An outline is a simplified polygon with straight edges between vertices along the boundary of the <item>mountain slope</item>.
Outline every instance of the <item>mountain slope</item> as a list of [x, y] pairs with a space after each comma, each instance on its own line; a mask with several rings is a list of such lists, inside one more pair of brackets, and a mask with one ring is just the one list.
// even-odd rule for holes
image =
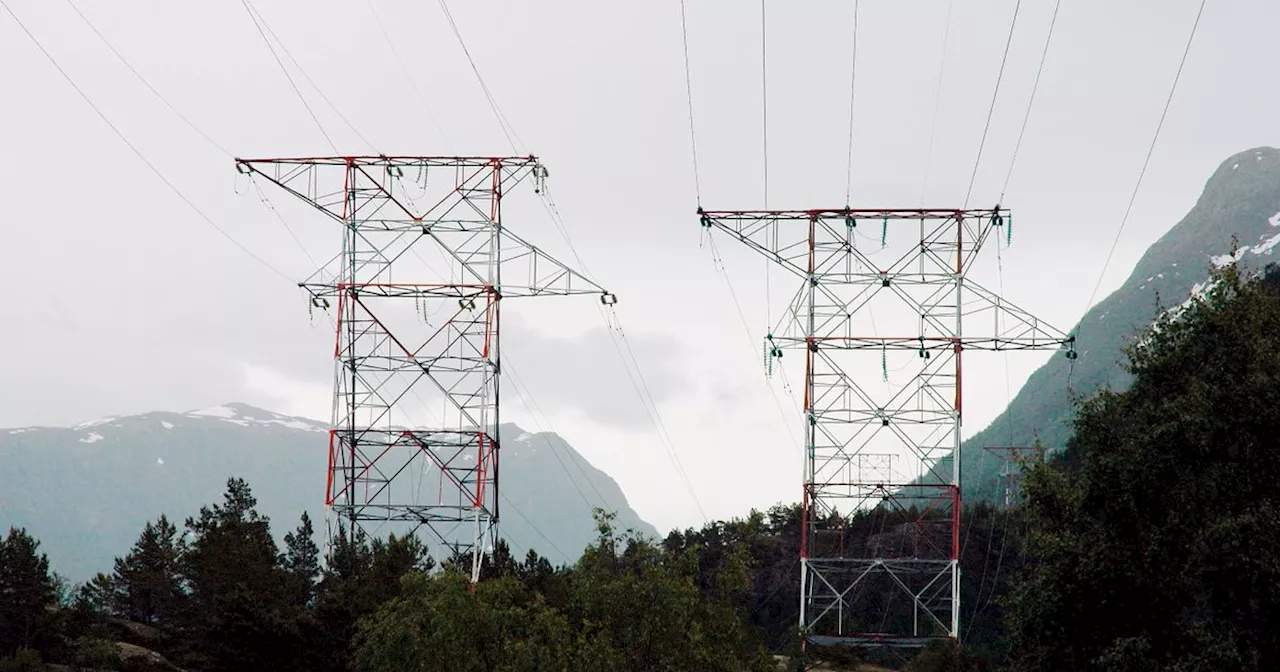
[[981, 448], [996, 445], [1030, 445], [1038, 437], [1048, 449], [1062, 448], [1071, 435], [1071, 408], [1067, 387], [1069, 371], [1071, 388], [1078, 397], [1087, 397], [1106, 384], [1121, 390], [1131, 382], [1121, 366], [1124, 359], [1123, 349], [1157, 316], [1157, 311], [1174, 308], [1205, 287], [1211, 265], [1227, 261], [1234, 235], [1240, 244], [1235, 257], [1243, 264], [1257, 269], [1278, 258], [1275, 253], [1280, 241], [1280, 149], [1261, 147], [1238, 153], [1224, 161], [1207, 182], [1201, 197], [1187, 215], [1147, 250], [1123, 285], [1090, 309], [1073, 329], [1080, 355], [1073, 365], [1063, 357], [1054, 357], [1031, 376], [1007, 409], [986, 428], [964, 443], [962, 467], [965, 497], [991, 498], [996, 491], [1000, 459]]
[[[328, 429], [318, 421], [284, 416], [242, 404], [229, 404], [189, 413], [158, 412], [89, 422], [69, 428], [41, 427], [0, 430], [0, 528], [24, 526], [39, 539], [54, 568], [73, 580], [85, 580], [97, 571], [109, 571], [113, 557], [125, 554], [145, 523], [164, 513], [179, 524], [203, 505], [220, 501], [228, 476], [247, 479], [278, 540], [295, 527], [304, 508], [322, 531]], [[596, 534], [589, 504], [603, 499], [607, 509], [618, 511], [617, 524], [654, 536], [658, 533], [632, 510], [620, 488], [607, 474], [595, 468], [556, 434], [530, 434], [513, 425], [501, 426], [504, 504], [501, 532], [517, 550], [532, 548], [556, 562], [572, 562]]]

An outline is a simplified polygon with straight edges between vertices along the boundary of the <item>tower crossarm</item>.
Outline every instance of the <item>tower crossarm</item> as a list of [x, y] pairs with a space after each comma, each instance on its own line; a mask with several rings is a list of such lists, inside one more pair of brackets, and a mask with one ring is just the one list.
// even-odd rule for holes
[[[920, 208], [910, 209], [855, 208], [840, 208], [795, 210], [697, 210], [702, 227], [720, 229], [789, 271], [805, 278], [821, 271], [824, 259], [842, 258], [850, 253], [857, 254], [857, 236], [872, 237], [865, 229], [873, 229], [880, 224], [882, 234], [891, 226], [895, 228], [914, 222], [920, 223], [922, 239], [927, 238], [926, 223], [941, 224], [958, 223], [984, 238], [992, 226], [1002, 226], [1005, 211], [998, 209], [970, 209]], [[961, 250], [964, 255], [972, 255], [976, 250]]]
[[541, 249], [529, 243], [507, 230], [503, 230], [500, 237], [502, 246], [502, 264], [503, 284], [497, 289], [504, 298], [563, 295], [597, 294], [605, 304], [616, 302], [615, 296], [589, 278], [559, 261]]
[[517, 215], [526, 207], [512, 189], [532, 182], [535, 194], [543, 193], [548, 170], [534, 157], [395, 156], [377, 155], [234, 160], [241, 180], [247, 179], [283, 223], [285, 216], [259, 189], [259, 180], [294, 197], [281, 207], [301, 210], [304, 218], [332, 221], [338, 250], [300, 286], [309, 294], [310, 307], [327, 312], [334, 325], [333, 367], [334, 393], [329, 438], [326, 505], [337, 521], [327, 515], [329, 534], [394, 523], [396, 534], [415, 534], [424, 527], [450, 552], [471, 554], [471, 580], [478, 581], [485, 548], [492, 548], [500, 520], [499, 491], [501, 352], [501, 300], [510, 298], [598, 293], [605, 304], [617, 302], [602, 286], [511, 231], [504, 222], [514, 195]]
[[[701, 226], [736, 240], [797, 277], [791, 303], [765, 337], [765, 356], [771, 368], [786, 350], [804, 353], [785, 361], [804, 364], [803, 415], [805, 446], [800, 539], [800, 626], [809, 642], [825, 644], [920, 646], [937, 637], [960, 637], [961, 487], [963, 400], [962, 356], [965, 350], [993, 351], [1059, 349], [1073, 360], [1075, 339], [980, 285], [985, 272], [977, 263], [985, 243], [1010, 234], [1012, 221], [1008, 210], [936, 208], [842, 208], [835, 209], [698, 211]], [[908, 599], [891, 604], [880, 597], [889, 595]]]
[[[338, 222], [372, 254], [357, 260], [335, 258], [300, 284], [315, 299], [329, 299], [348, 291], [387, 297], [467, 297], [491, 290], [503, 298], [565, 295], [598, 294], [605, 303], [614, 303], [617, 298], [591, 279], [502, 226], [498, 203], [504, 194], [531, 177], [541, 192], [548, 173], [536, 157], [352, 156], [290, 158], [235, 159], [237, 171], [254, 179], [263, 179]], [[430, 285], [392, 282], [382, 271], [394, 261], [423, 247], [433, 247], [461, 275], [452, 282]], [[420, 181], [423, 194], [428, 193], [428, 176], [444, 172], [449, 183], [447, 189], [431, 192], [431, 197], [414, 199], [408, 184]], [[500, 259], [500, 284], [495, 285], [481, 270], [484, 257]], [[354, 268], [362, 283], [340, 282], [342, 275], [330, 267]], [[346, 172], [341, 182], [320, 178], [334, 169]], [[472, 243], [491, 237], [501, 249], [495, 250]]]

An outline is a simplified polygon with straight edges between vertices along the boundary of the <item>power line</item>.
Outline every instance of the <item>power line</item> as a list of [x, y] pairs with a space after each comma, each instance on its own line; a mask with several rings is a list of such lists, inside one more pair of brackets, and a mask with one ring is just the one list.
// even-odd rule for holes
[[[162, 103], [178, 118], [213, 147], [229, 157], [234, 155], [193, 122], [175, 106], [138, 71], [79, 8], [72, 0], [65, 0], [86, 25], [125, 67]], [[314, 265], [314, 260], [294, 231], [267, 199], [251, 176], [250, 181], [257, 192], [261, 201], [269, 208], [310, 262]]]
[[400, 68], [405, 78], [414, 92], [425, 114], [445, 142], [448, 147], [450, 143], [442, 128], [430, 110], [425, 98], [402, 58], [371, 0], [365, 0], [379, 30], [383, 36], [386, 44], [392, 53]]
[[289, 276], [250, 250], [242, 243], [220, 226], [202, 210], [183, 192], [166, 177], [120, 130], [102, 111], [57, 61], [14, 12], [4, 0], [0, 0], [0, 4], [19, 27], [67, 82], [94, 112], [135, 155], [149, 169], [176, 195], [192, 210], [211, 227], [247, 255], [272, 272], [293, 284]]
[[[1026, 130], [1055, 28], [1061, 0], [1056, 1], [1033, 85], [1015, 146], [1001, 191], [999, 202], [1003, 202]], [[1008, 353], [1005, 351], [1004, 362], [1006, 397], [1005, 417], [1009, 435], [1009, 445], [1014, 445], [1011, 388], [1009, 377]], [[987, 573], [993, 536], [989, 535], [987, 553], [984, 557], [982, 576], [979, 583], [979, 601]], [[997, 262], [1001, 296], [1004, 292], [1002, 260], [1000, 253], [1000, 242], [997, 238]], [[980, 610], [979, 602], [975, 602], [966, 633], [966, 639]], [[984, 450], [979, 460], [978, 474], [985, 473], [988, 451]], [[1003, 559], [1004, 543], [1003, 539], [997, 564], [996, 581]]]
[[[663, 447], [677, 474], [695, 506], [705, 520], [709, 520], [683, 467], [657, 405], [644, 376], [643, 371], [626, 335], [615, 309], [609, 308], [607, 314], [602, 308], [601, 313], [614, 346], [623, 364], [633, 388], [639, 397]], [[505, 133], [510, 128], [508, 139], [515, 146], [512, 136], [518, 141], [519, 137], [506, 119], [489, 90], [470, 55], [444, 0], [440, 0], [441, 7], [453, 28], [455, 35], [464, 51], [479, 82], [489, 100], [492, 109]], [[548, 190], [543, 189], [543, 204], [557, 230], [567, 243], [573, 256], [584, 272], [590, 272], [578, 252], [560, 212]], [[691, 122], [691, 138], [693, 133]], [[613, 336], [616, 329], [617, 337]]]
[[445, 0], [439, 0], [439, 4], [451, 28], [471, 67], [503, 133], [514, 151], [520, 151], [516, 146], [525, 147], [523, 143], [501, 110], [495, 98], [483, 78], [466, 44]]
[[[998, 511], [993, 513], [993, 529], [989, 532], [987, 549], [984, 555], [983, 566], [978, 588], [978, 597], [971, 612], [964, 638], [966, 640], [981, 609], [980, 605], [982, 589], [985, 584], [988, 571], [994, 530], [994, 518]], [[1008, 352], [1004, 351], [1004, 378], [1006, 390], [1006, 405], [1005, 416], [1008, 433], [1008, 445], [1015, 445], [1013, 426], [1013, 415], [1011, 389], [1009, 375]], [[1000, 296], [1004, 296], [1003, 273], [999, 242], [997, 237], [997, 260]], [[997, 560], [992, 592], [998, 579], [1005, 549], [1005, 540], [1002, 534], [1002, 543]], [[985, 473], [988, 455], [990, 451], [983, 449], [979, 461], [977, 472], [981, 475]], [[970, 516], [970, 524], [966, 532], [965, 546], [972, 529], [974, 518]], [[1010, 514], [1006, 510], [1006, 524], [1004, 534], [1007, 534], [1008, 518]], [[1011, 478], [1012, 474], [1007, 474], [1005, 478]]]
[[850, 93], [848, 136], [846, 195], [845, 202], [848, 207], [851, 196], [854, 125], [854, 112], [856, 84], [857, 43], [859, 6], [858, 0], [854, 0], [853, 11], [853, 24]]
[[[760, 6], [761, 22], [761, 53], [762, 113], [763, 202], [764, 208], [768, 209], [769, 200], [768, 111], [767, 62], [767, 37], [766, 4], [765, 0], [761, 0]], [[764, 302], [766, 310], [766, 328], [771, 328], [771, 262], [765, 259], [765, 283]], [[768, 230], [766, 230], [766, 240], [768, 237]]]
[[681, 33], [682, 37], [688, 111], [692, 152], [693, 172], [696, 200], [699, 207], [701, 207], [701, 198], [696, 139], [691, 82], [691, 75], [688, 42], [686, 11], [685, 2], [681, 0], [680, 4], [681, 20]]
[[[643, 371], [636, 357], [615, 310], [611, 306], [607, 312], [601, 307], [601, 316], [633, 388], [636, 392], [661, 443], [689, 496], [704, 519], [709, 520], [689, 480], [662, 419], [661, 413], [644, 377]], [[542, 202], [555, 227], [568, 246], [575, 260], [585, 273], [590, 271], [579, 254], [561, 214], [549, 191], [544, 188]], [[445, 3], [441, 0], [441, 6], [446, 14], [480, 84], [485, 91], [495, 115], [506, 132], [510, 125], [498, 107], [466, 47]], [[511, 126], [508, 140], [520, 140]]]
[[[709, 521], [686, 474], [670, 437], [661, 418], [661, 413], [647, 386], [639, 362], [630, 346], [615, 309], [597, 306], [604, 321], [611, 340], [632, 386], [645, 410], [646, 414], [686, 491], [705, 520]], [[589, 269], [579, 255], [560, 212], [549, 191], [543, 188], [543, 204], [555, 227], [567, 244], [573, 256], [583, 271], [589, 273]], [[619, 336], [626, 347], [625, 351], [619, 343]]]
[[[968, 635], [972, 630], [974, 621], [980, 609], [982, 592], [986, 584], [986, 579], [994, 537], [995, 527], [995, 522], [997, 511], [993, 508], [991, 521], [992, 523], [988, 532], [988, 544], [984, 557], [983, 569], [978, 588], [978, 594], [974, 601], [974, 606], [971, 612], [964, 634], [963, 640], [968, 640]], [[1001, 555], [1003, 553], [1003, 539], [1002, 541]], [[1008, 512], [1006, 512], [1006, 520], [1008, 517]]]
[[[367, 139], [329, 98], [310, 76], [306, 70], [292, 54], [284, 42], [273, 30], [262, 14], [253, 7], [252, 13], [261, 24], [260, 33], [263, 28], [269, 36], [274, 39], [289, 60], [299, 72], [307, 83], [315, 90], [322, 100], [357, 137], [373, 150], [377, 151], [375, 144]], [[304, 105], [311, 113], [311, 109], [303, 98]], [[302, 96], [295, 85], [295, 90], [301, 100]], [[287, 69], [284, 74], [289, 77]], [[271, 48], [270, 41], [267, 48]], [[311, 117], [315, 119], [314, 112]], [[276, 63], [280, 63], [278, 57]], [[280, 68], [284, 68], [283, 63]], [[292, 78], [289, 83], [293, 83]], [[329, 145], [333, 145], [332, 140]]]
[[1048, 31], [1033, 85], [1019, 133], [1000, 195], [999, 202], [1003, 202], [1004, 198], [1025, 133], [1046, 60], [1055, 27], [1061, 0], [1056, 0], [1054, 7]]
[[939, 109], [945, 70], [947, 49], [951, 24], [952, 11], [954, 0], [949, 0], [944, 28], [940, 62], [935, 91], [935, 96], [927, 154], [925, 164], [925, 171], [922, 183], [920, 201], [923, 208], [929, 180], [934, 150]]
[[[692, 501], [705, 521], [709, 520], [684, 469], [658, 409], [657, 404], [639, 366], [638, 361], [620, 322], [616, 322], [615, 326], [618, 335], [635, 366], [635, 375], [632, 382], [638, 393], [643, 392], [642, 402], [648, 401], [645, 408], [665, 450]], [[631, 377], [631, 372], [628, 367], [628, 376]], [[614, 311], [614, 319], [618, 320]], [[609, 331], [612, 339], [613, 331]]]
[[[538, 405], [534, 396], [520, 379], [509, 359], [502, 366], [510, 374], [513, 384], [513, 388], [521, 402], [529, 412], [536, 428], [541, 433], [542, 425], [536, 416], [541, 416], [553, 433], [563, 438], [555, 429], [548, 418]], [[592, 506], [577, 480], [569, 470], [549, 439], [543, 433], [543, 441], [583, 501], [589, 508]], [[597, 500], [602, 508], [606, 506], [605, 499], [593, 482], [586, 475], [579, 464], [571, 457], [570, 461], [578, 468], [579, 473], [595, 493]]]
[[1022, 0], [1018, 0], [1015, 6], [998, 74], [984, 128], [964, 202], [964, 207], [967, 207], [975, 181], [994, 111], [1007, 60], [1008, 55], [1016, 27], [1016, 22]]
[[769, 189], [768, 152], [768, 101], [767, 70], [766, 5], [765, 0], [761, 0], [760, 6], [761, 12], [761, 70], [762, 92], [762, 140], [764, 208], [768, 208]]
[[248, 0], [241, 0], [243, 6], [268, 49], [293, 90], [320, 132], [336, 154], [338, 149], [316, 115], [271, 44]]
[[984, 612], [986, 608], [994, 597], [999, 584], [998, 583], [1007, 544], [1007, 537], [1010, 521], [1012, 517], [1011, 513], [1006, 509], [1005, 516], [1005, 523], [1001, 535], [1001, 545], [997, 559], [996, 566], [991, 585], [991, 589], [987, 596], [986, 600], [982, 602], [980, 608], [970, 617], [970, 629], [972, 628], [972, 624], [980, 614]]
[[[754, 341], [749, 326], [726, 268], [715, 244], [714, 237], [708, 237], [709, 246], [712, 254], [713, 264], [724, 279], [747, 339], [748, 347], [754, 352]], [[786, 413], [773, 387], [766, 382], [765, 386], [769, 391], [785, 427], [792, 441], [800, 446], [800, 442], [793, 430]]]
[[233, 156], [229, 151], [198, 127], [187, 117], [174, 106], [124, 57], [79, 8], [73, 0], [66, 0], [67, 3], [98, 38], [112, 53], [149, 91], [190, 128], [217, 149], [228, 156]]
[[500, 492], [499, 495], [509, 508], [513, 511], [540, 537], [547, 542], [549, 546], [563, 557], [572, 559], [572, 556], [562, 550], [527, 517], [519, 509], [505, 494]]
[[[1109, 251], [1086, 306], [1086, 310], [1092, 306], [1130, 215], [1152, 156], [1176, 90], [1206, 4], [1207, 0], [1201, 0], [1200, 4], [1160, 117], [1133, 190]], [[1083, 320], [1080, 326], [1080, 332], [1084, 327]]]
[[251, 174], [249, 180], [251, 185], [257, 194], [261, 203], [271, 211], [296, 244], [313, 267], [320, 266], [306, 248], [291, 226], [288, 223], [263, 191], [256, 181], [255, 176]]

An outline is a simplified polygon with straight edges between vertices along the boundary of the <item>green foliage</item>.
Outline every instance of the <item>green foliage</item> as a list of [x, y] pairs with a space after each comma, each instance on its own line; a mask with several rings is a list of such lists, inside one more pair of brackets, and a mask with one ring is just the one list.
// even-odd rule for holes
[[0, 658], [0, 672], [43, 672], [46, 668], [42, 658], [38, 651], [30, 648], [20, 648], [13, 656]]
[[925, 647], [909, 664], [907, 672], [988, 672], [991, 668], [986, 659], [962, 647], [952, 640], [934, 642]]
[[346, 670], [350, 644], [356, 632], [358, 622], [373, 613], [378, 607], [399, 594], [401, 577], [411, 572], [430, 573], [435, 565], [422, 544], [414, 537], [379, 539], [370, 540], [359, 531], [353, 536], [341, 528], [332, 545], [330, 556], [321, 581], [317, 587], [315, 603], [302, 621], [304, 640], [308, 642], [305, 657], [311, 670]]
[[182, 574], [176, 528], [163, 514], [155, 523], [148, 522], [130, 552], [124, 557], [116, 560], [113, 575], [108, 579], [96, 577], [90, 585], [88, 598], [103, 604], [110, 613], [141, 623], [160, 626], [173, 624], [183, 606]]
[[72, 661], [75, 665], [89, 668], [116, 669], [121, 665], [121, 659], [116, 646], [111, 641], [99, 638], [86, 636], [78, 638], [74, 643]]
[[575, 669], [570, 666], [570, 631], [567, 619], [545, 604], [541, 596], [527, 589], [512, 575], [479, 583], [473, 595], [468, 577], [451, 570], [433, 578], [417, 573], [405, 575], [402, 595], [386, 603], [361, 628], [355, 641], [354, 669], [363, 672], [415, 670], [446, 672], [564, 670]]
[[48, 558], [38, 552], [39, 542], [22, 529], [10, 528], [8, 536], [0, 542], [0, 655], [12, 654], [21, 649], [27, 649], [37, 645], [48, 620], [47, 609], [58, 601], [53, 577], [50, 573]]
[[1215, 273], [1213, 290], [1178, 316], [1161, 318], [1128, 355], [1133, 385], [1123, 393], [1104, 391], [1080, 405], [1075, 436], [1060, 466], [1036, 465], [1026, 476], [1029, 564], [1009, 599], [1009, 625], [1017, 670], [1196, 669], [1273, 669], [1280, 665], [1280, 638], [1269, 625], [1280, 619], [1280, 539], [1274, 532], [1280, 521], [1280, 495], [1273, 486], [1280, 477], [1280, 454], [1274, 442], [1280, 419], [1280, 307], [1277, 277], [1247, 279], [1231, 265]]
[[298, 606], [308, 605], [313, 598], [316, 582], [320, 575], [319, 550], [313, 539], [314, 532], [309, 515], [304, 511], [298, 528], [285, 536], [286, 551], [283, 561], [283, 568], [288, 577], [290, 596]]
[[557, 571], [532, 551], [519, 563], [501, 543], [485, 561], [484, 579], [472, 591], [460, 559], [435, 577], [413, 572], [404, 579], [402, 593], [385, 604], [360, 626], [353, 660], [355, 669], [371, 672], [386, 670], [561, 670], [608, 671], [772, 669], [773, 662], [747, 625], [745, 607], [752, 589], [750, 556], [744, 548], [728, 549], [713, 567], [701, 567], [694, 548], [669, 551], [631, 533], [619, 535], [612, 526], [613, 516], [597, 511], [598, 540], [585, 551], [577, 566]]
[[288, 576], [281, 566], [275, 543], [270, 533], [268, 520], [256, 511], [256, 502], [247, 484], [240, 479], [229, 479], [223, 504], [202, 508], [198, 517], [186, 519], [188, 534], [182, 545], [182, 563], [191, 606], [185, 625], [199, 634], [191, 661], [214, 670], [284, 669], [297, 648], [296, 615], [288, 589]]

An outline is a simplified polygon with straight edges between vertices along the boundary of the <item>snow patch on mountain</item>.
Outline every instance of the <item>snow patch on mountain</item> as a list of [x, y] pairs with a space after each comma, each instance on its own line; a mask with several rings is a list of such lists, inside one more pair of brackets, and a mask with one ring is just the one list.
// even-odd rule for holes
[[1251, 248], [1254, 254], [1265, 254], [1270, 255], [1277, 244], [1280, 244], [1280, 234], [1269, 237], [1262, 243]]
[[262, 421], [267, 424], [278, 424], [291, 429], [296, 429], [306, 431], [323, 432], [328, 431], [328, 428], [299, 419], [276, 419]]
[[172, 429], [176, 426], [174, 424], [167, 421], [161, 421], [161, 424], [164, 429]]
[[78, 440], [83, 443], [91, 444], [104, 439], [103, 435], [96, 432], [91, 432], [85, 437]]
[[[304, 419], [284, 416], [275, 413], [237, 404], [225, 404], [184, 413], [189, 417], [215, 419], [245, 427], [271, 425], [278, 425], [292, 429], [315, 432], [327, 432], [328, 428], [318, 423]], [[261, 417], [258, 413], [265, 413], [271, 417]]]
[[1273, 227], [1280, 227], [1280, 212], [1278, 212], [1267, 220], [1269, 224]]
[[1241, 247], [1236, 250], [1234, 254], [1227, 254], [1217, 255], [1210, 258], [1211, 263], [1218, 269], [1234, 262], [1239, 262], [1247, 252], [1257, 256], [1272, 255], [1276, 246], [1280, 244], [1280, 233], [1272, 236], [1263, 236], [1263, 241], [1256, 245]]
[[236, 417], [237, 413], [231, 406], [221, 405], [202, 409], [188, 412], [187, 415], [198, 416], [204, 416], [228, 419]]

